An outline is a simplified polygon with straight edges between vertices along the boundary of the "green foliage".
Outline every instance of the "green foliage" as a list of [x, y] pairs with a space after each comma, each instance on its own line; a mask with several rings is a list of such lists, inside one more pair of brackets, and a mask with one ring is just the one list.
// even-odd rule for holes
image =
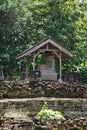
[[80, 79], [82, 83], [86, 83], [87, 85], [87, 67], [82, 67], [80, 70]]
[[37, 115], [37, 117], [45, 119], [64, 119], [64, 117], [60, 111], [53, 111], [52, 109], [48, 109], [48, 107], [47, 102], [45, 102], [41, 110]]
[[[16, 55], [21, 52], [28, 47], [30, 47], [47, 36], [51, 35], [51, 36], [59, 42], [66, 48], [72, 52], [74, 56], [71, 60], [66, 59], [63, 63], [64, 69], [64, 71], [68, 71], [73, 69], [77, 69], [78, 71], [78, 66], [80, 67], [82, 63], [86, 61], [87, 47], [87, 7], [87, 1], [78, 2], [78, 0], [73, 1], [69, 0], [60, 0], [62, 1], [54, 0], [45, 0], [41, 1], [37, 0], [26, 0], [14, 0], [16, 1], [10, 0], [1, 0], [0, 3], [0, 67], [3, 67], [5, 76], [10, 75], [11, 77], [15, 77], [18, 76], [21, 71], [25, 71], [25, 60], [24, 58], [20, 60], [16, 61]], [[30, 60], [29, 63], [29, 70], [33, 69], [32, 68], [30, 64], [31, 64], [32, 60]], [[43, 61], [43, 57], [41, 61], [40, 57], [37, 62], [38, 63], [42, 63]], [[22, 62], [22, 67], [21, 65]]]

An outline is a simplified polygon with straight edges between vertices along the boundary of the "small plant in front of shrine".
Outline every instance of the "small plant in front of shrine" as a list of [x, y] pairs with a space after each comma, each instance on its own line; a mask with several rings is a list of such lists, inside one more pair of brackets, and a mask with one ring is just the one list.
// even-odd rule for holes
[[38, 114], [37, 115], [38, 118], [49, 119], [65, 119], [61, 112], [59, 111], [53, 111], [52, 109], [48, 109], [48, 105], [47, 102], [45, 102], [42, 108]]

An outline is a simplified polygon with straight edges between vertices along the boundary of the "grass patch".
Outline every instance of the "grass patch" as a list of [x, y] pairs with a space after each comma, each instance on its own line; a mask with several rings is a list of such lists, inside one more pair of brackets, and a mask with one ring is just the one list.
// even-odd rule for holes
[[7, 111], [6, 112], [4, 115], [4, 117], [28, 117], [29, 116], [29, 112], [27, 111], [28, 112], [21, 110], [23, 109], [18, 110], [14, 108], [15, 109], [11, 109]]

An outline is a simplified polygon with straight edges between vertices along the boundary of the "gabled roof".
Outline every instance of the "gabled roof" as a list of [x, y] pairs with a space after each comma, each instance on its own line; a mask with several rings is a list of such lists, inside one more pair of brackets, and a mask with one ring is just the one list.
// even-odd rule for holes
[[62, 55], [66, 55], [63, 57], [72, 57], [73, 56], [71, 52], [70, 52], [66, 49], [63, 47], [51, 37], [50, 36], [46, 38], [41, 41], [37, 44], [36, 44], [30, 48], [27, 49], [21, 53], [17, 55], [16, 59], [18, 59], [31, 54], [35, 52], [39, 49], [48, 44], [52, 45], [54, 47], [59, 50], [64, 54]]

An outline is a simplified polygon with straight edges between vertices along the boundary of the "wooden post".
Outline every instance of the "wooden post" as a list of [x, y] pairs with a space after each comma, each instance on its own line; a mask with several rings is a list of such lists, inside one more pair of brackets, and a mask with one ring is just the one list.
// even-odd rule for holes
[[64, 82], [62, 80], [62, 62], [61, 51], [60, 52], [59, 62], [60, 66], [59, 64], [60, 67], [59, 78], [58, 82], [60, 83]]
[[35, 54], [34, 52], [33, 61], [33, 72], [35, 69]]
[[28, 79], [28, 56], [26, 56], [26, 79]]

